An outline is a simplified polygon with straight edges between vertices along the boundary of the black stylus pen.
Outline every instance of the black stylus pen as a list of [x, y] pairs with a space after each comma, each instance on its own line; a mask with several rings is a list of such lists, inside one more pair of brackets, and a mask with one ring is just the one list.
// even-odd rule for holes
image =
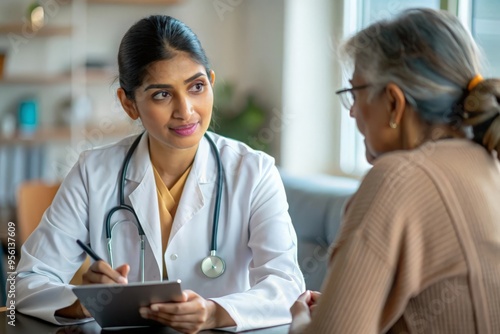
[[103, 261], [103, 259], [98, 256], [93, 250], [81, 241], [82, 240], [77, 239], [77, 241], [76, 241], [81, 248], [91, 257], [96, 261]]

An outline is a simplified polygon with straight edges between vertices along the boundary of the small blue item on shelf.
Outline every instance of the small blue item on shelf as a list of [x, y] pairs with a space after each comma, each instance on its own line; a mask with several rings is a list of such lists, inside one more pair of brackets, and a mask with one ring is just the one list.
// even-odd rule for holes
[[33, 99], [28, 99], [30, 100], [25, 100], [20, 103], [18, 117], [18, 122], [19, 130], [21, 135], [31, 135], [37, 130], [38, 124], [38, 102]]

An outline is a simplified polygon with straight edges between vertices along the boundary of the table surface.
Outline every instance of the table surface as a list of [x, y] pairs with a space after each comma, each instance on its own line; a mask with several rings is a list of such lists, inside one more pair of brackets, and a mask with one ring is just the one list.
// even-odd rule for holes
[[[3, 309], [0, 313], [0, 332], [8, 334], [32, 334], [36, 333], [53, 334], [86, 334], [109, 333], [116, 333], [121, 334], [126, 333], [137, 334], [141, 333], [156, 334], [176, 334], [180, 333], [168, 327], [147, 327], [119, 329], [103, 329], [94, 321], [89, 322], [79, 325], [73, 325], [59, 326], [16, 312], [15, 315], [15, 326], [8, 325], [9, 320], [6, 313]], [[256, 330], [246, 331], [243, 333], [262, 334], [288, 334], [289, 325], [278, 326]], [[204, 334], [216, 333], [220, 334], [225, 332], [214, 330], [209, 330], [200, 332]]]

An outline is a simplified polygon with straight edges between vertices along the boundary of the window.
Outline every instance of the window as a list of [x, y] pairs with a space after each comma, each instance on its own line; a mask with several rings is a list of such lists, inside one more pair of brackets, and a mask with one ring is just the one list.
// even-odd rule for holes
[[487, 64], [483, 74], [484, 77], [500, 77], [500, 48], [500, 1], [496, 0], [472, 0], [471, 31], [477, 42], [482, 49], [486, 57]]

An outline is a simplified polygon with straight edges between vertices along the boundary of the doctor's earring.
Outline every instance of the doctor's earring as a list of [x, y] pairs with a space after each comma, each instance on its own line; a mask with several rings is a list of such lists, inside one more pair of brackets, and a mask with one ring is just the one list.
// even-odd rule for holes
[[398, 124], [395, 122], [391, 120], [389, 123], [390, 128], [395, 129], [397, 128]]

